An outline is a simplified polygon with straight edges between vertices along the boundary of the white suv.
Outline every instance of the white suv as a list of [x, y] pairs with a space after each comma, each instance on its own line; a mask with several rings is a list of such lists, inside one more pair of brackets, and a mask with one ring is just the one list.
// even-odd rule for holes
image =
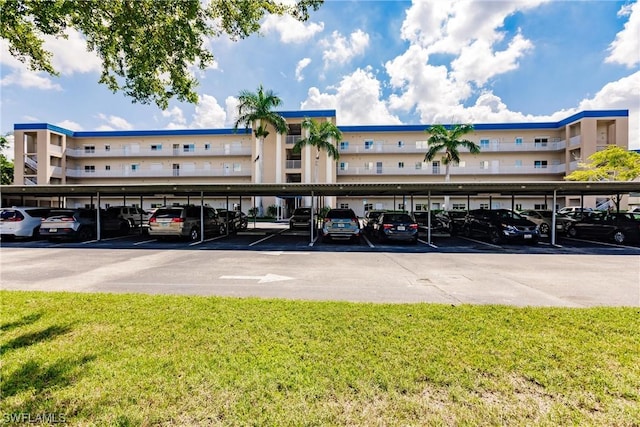
[[148, 227], [149, 220], [151, 215], [147, 212], [137, 207], [119, 206], [111, 206], [106, 209], [108, 215], [115, 217], [124, 219], [128, 221], [131, 228]]

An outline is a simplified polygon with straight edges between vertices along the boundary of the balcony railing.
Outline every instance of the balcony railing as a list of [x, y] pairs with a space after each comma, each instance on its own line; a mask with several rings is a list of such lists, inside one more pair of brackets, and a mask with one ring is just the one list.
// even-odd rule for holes
[[301, 140], [303, 136], [299, 135], [287, 135], [286, 138], [285, 143], [288, 144], [294, 144]]
[[300, 169], [301, 167], [301, 160], [286, 160], [285, 168], [288, 169]]
[[[566, 141], [555, 140], [544, 143], [531, 141], [519, 143], [511, 142], [492, 142], [481, 146], [481, 152], [523, 152], [558, 151], [566, 148]], [[351, 143], [348, 147], [340, 147], [339, 152], [346, 154], [356, 154], [369, 153], [373, 154], [382, 153], [426, 153], [429, 148], [407, 142], [401, 145], [397, 143], [382, 143], [378, 142], [365, 147], [364, 142], [360, 144], [355, 144]], [[466, 148], [460, 147], [459, 151], [462, 153], [469, 152]]]
[[[486, 168], [476, 167], [450, 167], [450, 175], [454, 176], [459, 175], [486, 175], [499, 174], [503, 175], [540, 174], [565, 174], [565, 164], [556, 164], [545, 167], [523, 166], [503, 166]], [[445, 168], [443, 167], [438, 170], [432, 168], [424, 169], [388, 167], [376, 168], [354, 167], [350, 166], [347, 170], [337, 170], [337, 175], [392, 175], [411, 176], [418, 175], [441, 176], [445, 176]]]
[[224, 156], [246, 156], [251, 155], [251, 148], [247, 146], [226, 146], [222, 147], [218, 146], [207, 149], [199, 147], [191, 151], [185, 151], [182, 147], [178, 150], [171, 147], [164, 147], [160, 150], [153, 150], [150, 148], [133, 148], [129, 147], [104, 149], [97, 149], [91, 150], [66, 148], [66, 155], [70, 157], [81, 158], [120, 157], [174, 157], [176, 156], [183, 157]]
[[171, 169], [153, 170], [149, 169], [131, 170], [95, 170], [73, 169], [66, 169], [66, 176], [74, 178], [159, 178], [180, 176], [181, 177], [216, 177], [233, 176], [237, 177], [244, 176], [250, 176], [251, 172], [249, 169], [245, 170], [235, 171], [231, 168], [216, 169], [198, 169], [194, 170], [176, 169]]

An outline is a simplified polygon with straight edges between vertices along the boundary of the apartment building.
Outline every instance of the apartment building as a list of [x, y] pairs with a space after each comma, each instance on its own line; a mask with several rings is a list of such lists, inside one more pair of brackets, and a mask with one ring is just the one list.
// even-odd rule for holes
[[[305, 117], [336, 122], [336, 110], [281, 111], [289, 126], [288, 134], [279, 134], [271, 128], [259, 157], [258, 140], [250, 129], [209, 129], [76, 132], [46, 123], [15, 124], [15, 185], [182, 183], [355, 183], [408, 183], [441, 182], [445, 180], [445, 166], [439, 158], [423, 162], [428, 147], [428, 125], [388, 125], [338, 126], [343, 134], [342, 141], [333, 141], [341, 153], [338, 160], [328, 158], [323, 151], [317, 160], [315, 149], [307, 147], [298, 153], [293, 150], [295, 142], [307, 136], [301, 124]], [[461, 163], [450, 166], [450, 181], [455, 182], [483, 182], [560, 181], [590, 155], [611, 145], [628, 148], [628, 110], [623, 110], [581, 111], [558, 122], [504, 123], [475, 123], [473, 132], [464, 136], [482, 147], [478, 155], [461, 149]], [[445, 199], [409, 199], [402, 194], [393, 197], [372, 195], [365, 197], [326, 197], [319, 204], [334, 207], [349, 207], [362, 215], [368, 209], [406, 209], [412, 211], [441, 208], [460, 209], [512, 207], [512, 197], [497, 195], [475, 195], [471, 197], [451, 197], [444, 207]], [[311, 203], [308, 197], [274, 197], [260, 199], [262, 207], [276, 206], [279, 217], [287, 217], [294, 207]], [[546, 196], [522, 196], [516, 202], [516, 208], [553, 208]], [[165, 195], [145, 197], [143, 208], [190, 201]], [[602, 198], [590, 197], [568, 197], [558, 200], [558, 206], [575, 205], [596, 206]], [[91, 200], [67, 197], [62, 201], [58, 199], [38, 202], [51, 205], [86, 206]], [[233, 200], [234, 205], [245, 211], [256, 202], [251, 196]], [[104, 199], [103, 205], [125, 204], [136, 205], [136, 200]], [[213, 207], [223, 207], [226, 200], [213, 199], [205, 201]]]

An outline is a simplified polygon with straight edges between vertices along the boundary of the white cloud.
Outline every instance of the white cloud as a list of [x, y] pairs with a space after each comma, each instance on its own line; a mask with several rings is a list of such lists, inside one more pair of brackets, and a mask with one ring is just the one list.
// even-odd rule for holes
[[181, 129], [186, 127], [186, 120], [182, 111], [179, 107], [174, 107], [169, 110], [163, 110], [161, 113], [163, 117], [167, 117], [170, 119], [170, 123], [165, 128], [172, 129]]
[[356, 56], [364, 54], [365, 50], [369, 45], [369, 35], [359, 29], [351, 33], [348, 40], [337, 31], [333, 32], [330, 38], [321, 40], [319, 45], [324, 48], [323, 55], [324, 65], [325, 69], [334, 64], [343, 64], [347, 63]]
[[304, 80], [304, 76], [302, 75], [302, 71], [312, 62], [310, 58], [302, 58], [297, 64], [295, 72], [296, 80], [300, 81]]
[[228, 127], [232, 127], [237, 119], [237, 114], [238, 106], [239, 102], [237, 98], [233, 96], [228, 96], [225, 100], [226, 119], [225, 124]]
[[338, 125], [388, 124], [401, 124], [400, 118], [390, 113], [384, 101], [380, 99], [381, 94], [380, 83], [369, 70], [358, 69], [351, 74], [344, 77], [335, 89], [335, 94], [321, 93], [319, 89], [313, 87], [309, 89], [306, 100], [301, 103], [301, 109], [336, 109]]
[[629, 16], [628, 21], [624, 24], [624, 29], [617, 34], [615, 40], [610, 44], [609, 49], [610, 54], [604, 61], [611, 63], [617, 63], [632, 67], [640, 63], [640, 2], [636, 2], [632, 4], [623, 6], [618, 13], [618, 16]]
[[226, 119], [226, 112], [218, 103], [215, 97], [204, 94], [199, 97], [199, 103], [195, 108], [195, 112], [193, 116], [193, 120], [190, 126], [192, 128], [219, 128], [223, 127]]
[[44, 48], [52, 53], [52, 63], [55, 69], [63, 75], [72, 75], [75, 73], [89, 73], [93, 72], [97, 73], [101, 72], [102, 67], [100, 59], [95, 52], [88, 51], [85, 38], [77, 31], [72, 29], [67, 29], [66, 33], [68, 37], [67, 39], [50, 36], [42, 37], [45, 41]]
[[82, 131], [83, 129], [81, 125], [76, 122], [69, 120], [65, 120], [60, 122], [56, 123], [56, 125], [62, 127], [62, 128], [74, 131]]
[[268, 15], [261, 26], [261, 32], [267, 34], [271, 32], [276, 32], [280, 34], [280, 41], [286, 44], [295, 43], [302, 43], [312, 38], [316, 34], [324, 30], [324, 22], [314, 23], [315, 22], [304, 23], [297, 20], [289, 15], [277, 16], [279, 15]]
[[96, 129], [100, 131], [123, 130], [130, 130], [134, 127], [125, 119], [117, 116], [111, 115], [106, 115], [100, 112], [97, 117], [101, 120], [108, 122], [100, 126]]
[[24, 69], [16, 69], [5, 77], [0, 80], [0, 86], [11, 86], [13, 85], [28, 89], [32, 88], [44, 90], [50, 90], [61, 91], [62, 88], [59, 84], [55, 83], [49, 78], [42, 75], [44, 73], [35, 72]]

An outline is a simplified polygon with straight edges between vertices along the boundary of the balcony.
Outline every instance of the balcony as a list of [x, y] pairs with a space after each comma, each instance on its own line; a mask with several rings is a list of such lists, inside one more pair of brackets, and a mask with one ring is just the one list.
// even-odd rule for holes
[[[475, 175], [521, 175], [544, 174], [565, 174], [565, 164], [558, 164], [537, 168], [533, 166], [503, 166], [487, 168], [475, 167], [450, 167], [450, 176]], [[395, 175], [404, 176], [445, 176], [445, 167], [434, 170], [433, 168], [425, 169], [406, 168], [388, 167], [384, 166], [380, 168], [350, 167], [345, 170], [337, 170], [338, 176], [357, 175], [365, 176], [380, 175], [391, 176]]]
[[74, 169], [66, 169], [66, 176], [73, 178], [119, 178], [123, 179], [132, 178], [157, 178], [174, 177], [178, 176], [183, 177], [223, 177], [227, 176], [234, 177], [242, 177], [251, 176], [251, 172], [249, 169], [245, 170], [235, 171], [231, 168], [220, 168], [216, 169], [197, 169], [193, 170], [177, 169], [171, 169], [153, 170], [149, 169], [129, 170], [96, 170]]
[[144, 157], [195, 157], [218, 156], [247, 156], [251, 155], [251, 148], [248, 146], [219, 146], [206, 149], [200, 146], [191, 151], [184, 151], [182, 147], [176, 150], [171, 147], [164, 147], [164, 149], [156, 150], [150, 148], [138, 148], [134, 147], [112, 148], [108, 150], [95, 148], [94, 150], [76, 149], [66, 148], [66, 155], [75, 158], [84, 158], [127, 157], [137, 158]]
[[[420, 153], [424, 154], [428, 151], [428, 147], [409, 142], [401, 144], [397, 142], [393, 143], [381, 142], [374, 142], [374, 144], [367, 146], [363, 143], [350, 143], [348, 147], [340, 148], [340, 153], [347, 154], [358, 154], [369, 153], [373, 154], [386, 153]], [[481, 146], [481, 152], [540, 152], [559, 151], [566, 148], [566, 141], [556, 140], [546, 142], [539, 142], [529, 141], [520, 143], [495, 141]], [[468, 148], [460, 147], [459, 151], [462, 153], [469, 153]]]
[[288, 144], [294, 144], [301, 140], [303, 136], [299, 135], [287, 135], [286, 138], [285, 143]]
[[301, 160], [286, 160], [285, 167], [287, 169], [300, 169], [301, 167]]

